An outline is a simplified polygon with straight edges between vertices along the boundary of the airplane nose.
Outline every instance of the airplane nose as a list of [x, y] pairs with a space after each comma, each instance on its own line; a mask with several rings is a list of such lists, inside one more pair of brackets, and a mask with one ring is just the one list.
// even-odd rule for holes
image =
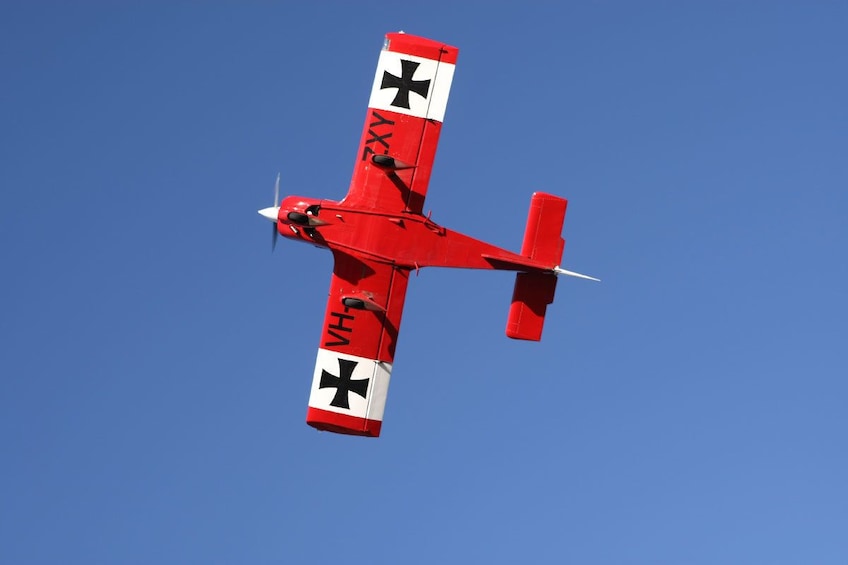
[[274, 206], [276, 207], [270, 207], [259, 210], [258, 211], [259, 214], [267, 219], [272, 222], [276, 223], [278, 219], [279, 209], [281, 208]]

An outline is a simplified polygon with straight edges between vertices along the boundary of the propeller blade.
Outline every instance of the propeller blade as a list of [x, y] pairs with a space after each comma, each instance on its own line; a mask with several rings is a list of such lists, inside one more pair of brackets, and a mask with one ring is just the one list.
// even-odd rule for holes
[[280, 206], [279, 207], [280, 199], [280, 174], [279, 171], [275, 181], [274, 194], [274, 202], [272, 206], [258, 210], [259, 214], [273, 223], [272, 244], [272, 252], [275, 249], [278, 237], [277, 225]]
[[275, 186], [274, 199], [273, 206], [277, 207], [280, 203], [280, 198], [279, 194], [280, 190], [280, 174], [278, 171], [278, 174], [276, 178]]

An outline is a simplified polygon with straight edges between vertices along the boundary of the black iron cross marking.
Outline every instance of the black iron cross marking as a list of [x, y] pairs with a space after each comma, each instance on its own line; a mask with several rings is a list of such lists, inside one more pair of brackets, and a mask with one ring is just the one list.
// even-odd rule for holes
[[426, 99], [429, 89], [431, 80], [413, 80], [414, 73], [421, 63], [408, 60], [401, 60], [402, 69], [401, 78], [391, 74], [387, 71], [384, 72], [380, 89], [391, 88], [396, 88], [398, 89], [394, 99], [390, 104], [393, 106], [410, 109], [409, 100], [409, 92], [413, 92]]
[[352, 380], [351, 376], [358, 362], [339, 358], [338, 360], [340, 372], [340, 376], [333, 375], [322, 369], [322, 372], [319, 384], [319, 389], [328, 388], [337, 388], [336, 392], [330, 404], [332, 406], [345, 409], [350, 409], [348, 395], [349, 392], [353, 392], [366, 399], [366, 397], [369, 379]]

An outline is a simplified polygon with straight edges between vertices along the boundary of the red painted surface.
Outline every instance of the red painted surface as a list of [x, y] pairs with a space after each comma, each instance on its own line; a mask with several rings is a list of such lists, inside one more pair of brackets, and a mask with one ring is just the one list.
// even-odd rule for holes
[[[364, 125], [349, 191], [343, 202], [347, 207], [365, 210], [407, 211], [420, 214], [424, 203], [442, 124], [438, 122], [390, 111], [369, 108]], [[388, 155], [398, 160], [416, 166], [406, 169], [389, 172], [373, 163], [371, 159], [375, 155]]]
[[[409, 274], [408, 270], [352, 254], [336, 252], [334, 256], [334, 264], [320, 347], [337, 352], [392, 363], [402, 315]], [[355, 297], [360, 293], [366, 293], [369, 298], [382, 307], [383, 311], [350, 308], [341, 303], [344, 297]]]
[[567, 200], [556, 196], [536, 191], [532, 196], [521, 252], [523, 256], [558, 265], [561, 259], [565, 243], [561, 235], [567, 207]]
[[[389, 363], [393, 362], [410, 271], [430, 266], [518, 271], [507, 327], [507, 335], [516, 339], [538, 340], [541, 336], [546, 307], [553, 301], [557, 280], [552, 268], [559, 266], [564, 244], [561, 234], [567, 201], [541, 192], [533, 195], [521, 254], [515, 253], [440, 226], [422, 213], [442, 124], [435, 120], [419, 118], [398, 112], [368, 108], [348, 193], [341, 202], [294, 196], [286, 197], [280, 205], [277, 227], [280, 236], [332, 249], [335, 261], [320, 344], [322, 349]], [[307, 423], [321, 430], [376, 437], [380, 432], [381, 422], [309, 407]], [[387, 34], [388, 50], [454, 64], [459, 51], [454, 47], [408, 34]], [[392, 158], [403, 166], [395, 169], [374, 161], [374, 155]], [[363, 299], [358, 310], [342, 303], [345, 298]]]
[[350, 435], [356, 435], [372, 437], [378, 437], [380, 434], [382, 421], [374, 420], [370, 420], [318, 409], [313, 407], [308, 407], [306, 420], [309, 425], [319, 430]]
[[[289, 197], [282, 202], [279, 230], [282, 236], [311, 243], [338, 251], [405, 268], [412, 268], [429, 266], [480, 269], [550, 271], [559, 262], [533, 259], [495, 246], [441, 226], [420, 214], [353, 208], [346, 199], [341, 202], [312, 200], [320, 207], [317, 217], [326, 223], [320, 226], [311, 234], [296, 226], [297, 232], [291, 230], [286, 215], [289, 210], [297, 210], [300, 203], [307, 200], [302, 197]], [[561, 244], [554, 242], [549, 247], [555, 247]], [[561, 242], [559, 234], [555, 238]]]
[[543, 273], [524, 273], [516, 274], [516, 280], [506, 328], [506, 335], [511, 338], [524, 340], [537, 341], [541, 339], [547, 305], [553, 302], [557, 281], [556, 275]]

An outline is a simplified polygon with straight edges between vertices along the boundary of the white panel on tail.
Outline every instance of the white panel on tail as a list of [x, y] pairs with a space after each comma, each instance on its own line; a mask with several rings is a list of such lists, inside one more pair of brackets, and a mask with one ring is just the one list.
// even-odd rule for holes
[[380, 55], [369, 103], [369, 108], [385, 110], [443, 122], [455, 68], [453, 64], [391, 51], [383, 50]]
[[364, 419], [382, 421], [392, 368], [392, 364], [319, 348], [316, 363], [308, 406], [315, 408]]

